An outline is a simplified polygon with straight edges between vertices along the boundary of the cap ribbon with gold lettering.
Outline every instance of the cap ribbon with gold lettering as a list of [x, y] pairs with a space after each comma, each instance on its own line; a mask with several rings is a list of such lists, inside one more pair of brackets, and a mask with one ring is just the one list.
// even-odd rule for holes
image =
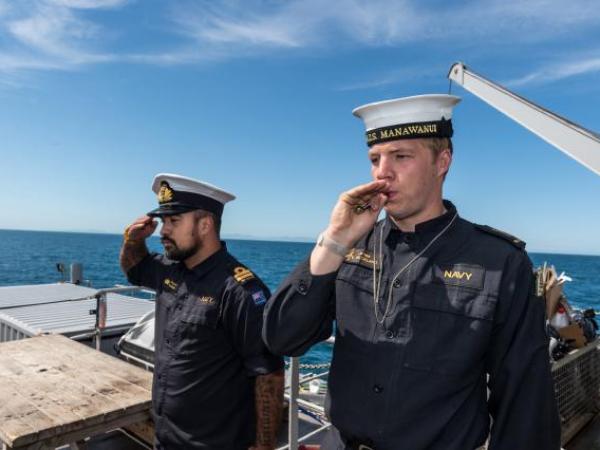
[[367, 145], [370, 147], [377, 144], [400, 139], [431, 138], [448, 138], [453, 136], [453, 130], [451, 120], [453, 107], [460, 101], [459, 97], [441, 94], [429, 94], [382, 101], [361, 106], [353, 110], [353, 114], [364, 121], [366, 129]]

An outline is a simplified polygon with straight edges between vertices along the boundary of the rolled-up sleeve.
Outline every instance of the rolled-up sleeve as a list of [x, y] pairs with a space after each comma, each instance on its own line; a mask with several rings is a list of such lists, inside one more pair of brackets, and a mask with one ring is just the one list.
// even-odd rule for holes
[[493, 420], [489, 450], [528, 450], [533, 449], [560, 450], [560, 425], [550, 367], [543, 301], [532, 293], [534, 280], [530, 261], [524, 252], [518, 252], [508, 258], [505, 268], [495, 321], [491, 345], [486, 361], [486, 365], [489, 376], [489, 410]]
[[291, 356], [301, 356], [313, 345], [331, 336], [335, 314], [335, 286], [336, 272], [323, 275], [315, 276], [310, 273], [309, 262], [308, 259], [294, 269], [268, 301], [264, 311], [263, 339], [271, 351], [277, 354]]

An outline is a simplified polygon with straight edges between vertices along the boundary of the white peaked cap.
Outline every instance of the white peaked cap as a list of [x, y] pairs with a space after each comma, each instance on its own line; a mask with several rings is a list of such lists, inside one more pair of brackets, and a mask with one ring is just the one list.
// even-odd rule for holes
[[173, 190], [194, 193], [206, 196], [224, 204], [237, 198], [232, 194], [227, 192], [220, 188], [206, 182], [181, 175], [166, 173], [160, 173], [155, 176], [153, 181], [152, 188], [153, 191], [158, 194], [161, 186], [161, 182], [166, 181]]
[[158, 195], [159, 207], [147, 214], [151, 216], [157, 216], [177, 214], [196, 209], [201, 209], [213, 212], [220, 216], [222, 212], [224, 204], [235, 199], [235, 196], [209, 183], [191, 178], [175, 174], [163, 173], [155, 175], [152, 185], [152, 190]]

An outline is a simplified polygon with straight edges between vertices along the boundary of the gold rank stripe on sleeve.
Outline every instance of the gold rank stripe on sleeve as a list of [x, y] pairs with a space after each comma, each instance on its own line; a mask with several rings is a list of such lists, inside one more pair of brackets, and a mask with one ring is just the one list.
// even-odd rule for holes
[[239, 283], [243, 283], [247, 281], [251, 280], [255, 278], [254, 274], [249, 270], [243, 266], [239, 266], [234, 269], [233, 274], [235, 280]]

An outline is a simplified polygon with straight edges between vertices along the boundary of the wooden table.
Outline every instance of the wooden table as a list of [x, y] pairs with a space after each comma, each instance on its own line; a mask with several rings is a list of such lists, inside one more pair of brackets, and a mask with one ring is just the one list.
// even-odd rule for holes
[[146, 421], [150, 418], [152, 374], [109, 355], [101, 353], [61, 335], [47, 335], [0, 344], [0, 439], [8, 449], [49, 449], [68, 444], [73, 448], [83, 448], [83, 438], [135, 423]]

